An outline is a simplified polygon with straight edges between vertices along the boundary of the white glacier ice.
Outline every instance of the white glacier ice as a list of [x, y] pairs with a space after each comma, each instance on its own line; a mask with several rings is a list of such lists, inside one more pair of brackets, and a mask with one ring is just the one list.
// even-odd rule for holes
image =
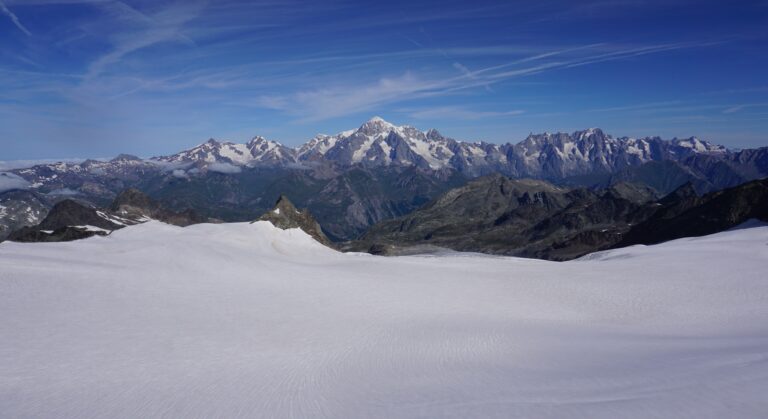
[[0, 416], [12, 418], [155, 417], [362, 417], [701, 418], [756, 418], [768, 411], [768, 227], [745, 228], [705, 237], [613, 250], [566, 263], [454, 253], [437, 256], [380, 257], [338, 253], [318, 244], [300, 230], [280, 230], [265, 222], [175, 227], [152, 221], [103, 236], [69, 243], [0, 243]]

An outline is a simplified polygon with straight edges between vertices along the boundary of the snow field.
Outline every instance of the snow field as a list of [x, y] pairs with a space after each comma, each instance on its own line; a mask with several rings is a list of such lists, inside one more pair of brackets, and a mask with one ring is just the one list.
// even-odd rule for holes
[[384, 258], [362, 254], [340, 254], [317, 243], [299, 230], [278, 230], [268, 223], [204, 224], [182, 228], [151, 222], [115, 231], [110, 236], [65, 243], [0, 243], [0, 417], [485, 417], [638, 417], [750, 418], [765, 415], [768, 404], [768, 227], [741, 229], [706, 237], [607, 251], [566, 263], [468, 254]]

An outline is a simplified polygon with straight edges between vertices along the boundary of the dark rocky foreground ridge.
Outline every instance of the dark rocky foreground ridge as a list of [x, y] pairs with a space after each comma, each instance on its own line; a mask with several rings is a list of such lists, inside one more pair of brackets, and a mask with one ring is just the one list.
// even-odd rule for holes
[[179, 212], [171, 211], [139, 190], [133, 188], [129, 188], [119, 194], [112, 203], [109, 208], [112, 213], [124, 218], [139, 220], [143, 218], [153, 219], [179, 226], [184, 226], [211, 221], [211, 220], [198, 214], [195, 210], [189, 209]]
[[11, 241], [24, 242], [47, 242], [70, 241], [91, 237], [95, 235], [107, 235], [115, 230], [147, 221], [153, 219], [180, 226], [185, 226], [201, 222], [212, 221], [201, 217], [191, 210], [179, 213], [165, 209], [158, 203], [137, 190], [133, 189], [127, 189], [120, 194], [108, 209], [102, 209], [95, 207], [88, 203], [70, 199], [66, 199], [56, 203], [39, 224], [32, 226], [25, 226], [13, 232], [6, 238]]
[[[385, 255], [415, 254], [446, 249], [557, 260], [569, 260], [595, 251], [638, 244], [651, 244], [678, 238], [711, 234], [731, 228], [751, 219], [768, 221], [768, 178], [700, 196], [691, 182], [660, 198], [655, 190], [644, 185], [624, 182], [603, 189], [569, 188], [534, 179], [511, 179], [498, 173], [476, 179], [461, 187], [452, 189], [423, 207], [405, 216], [376, 224], [358, 240], [341, 243], [331, 241], [308, 209], [300, 210], [282, 194], [271, 209], [256, 220], [267, 221], [281, 229], [300, 228], [324, 245], [344, 251], [361, 251]], [[154, 219], [181, 226], [204, 222], [220, 222], [199, 216], [193, 211], [175, 212], [166, 209], [136, 189], [128, 189], [120, 194], [108, 209], [100, 209], [85, 203], [69, 199], [58, 202], [39, 225], [18, 229], [9, 236], [9, 240], [27, 242], [67, 241], [108, 234], [117, 229]]]
[[615, 247], [622, 247], [637, 244], [654, 244], [674, 239], [712, 234], [732, 228], [751, 219], [768, 222], [768, 178], [745, 183], [739, 186], [701, 196], [694, 195], [690, 184], [685, 185], [659, 202], [659, 208], [648, 218], [631, 229]]
[[599, 250], [636, 244], [651, 244], [677, 238], [710, 234], [732, 228], [752, 218], [768, 222], [768, 179], [754, 181], [732, 188], [699, 196], [690, 182], [662, 199], [656, 199], [653, 189], [629, 183], [617, 184], [602, 190], [593, 190], [584, 188], [566, 189], [538, 180], [515, 180], [498, 174], [477, 179], [462, 187], [451, 190], [423, 208], [403, 217], [385, 221], [373, 226], [360, 240], [347, 244], [347, 249], [394, 255], [408, 253], [415, 247], [431, 246], [456, 250], [559, 260], [568, 260]]
[[47, 242], [70, 241], [91, 237], [95, 235], [107, 235], [112, 231], [139, 222], [125, 218], [117, 218], [87, 204], [70, 199], [66, 199], [55, 204], [46, 217], [39, 224], [22, 228], [13, 232], [8, 236], [8, 240], [20, 242]]

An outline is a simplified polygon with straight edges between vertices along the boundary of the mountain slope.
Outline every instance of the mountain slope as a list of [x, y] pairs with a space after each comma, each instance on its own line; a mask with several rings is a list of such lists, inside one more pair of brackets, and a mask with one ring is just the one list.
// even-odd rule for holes
[[136, 220], [147, 219], [152, 219], [180, 226], [185, 226], [209, 221], [210, 220], [199, 215], [196, 211], [189, 209], [179, 212], [175, 212], [168, 209], [139, 190], [132, 188], [128, 188], [119, 194], [112, 203], [109, 208], [112, 213], [117, 214], [122, 217]]
[[515, 180], [497, 174], [473, 180], [463, 187], [451, 190], [424, 207], [405, 216], [375, 224], [359, 241], [348, 244], [349, 249], [388, 254], [398, 254], [427, 251], [429, 246], [456, 250], [531, 257], [555, 260], [569, 260], [597, 250], [640, 244], [652, 244], [679, 238], [717, 233], [753, 219], [768, 221], [768, 179], [754, 181], [732, 188], [700, 196], [691, 181], [658, 200], [654, 190], [638, 184], [620, 183], [601, 190], [560, 188], [540, 180]]
[[492, 175], [472, 181], [463, 187], [451, 190], [425, 207], [403, 217], [382, 222], [372, 227], [352, 248], [361, 250], [373, 248], [374, 252], [397, 253], [400, 248], [418, 245], [429, 245], [457, 250], [556, 259], [570, 259], [615, 243], [631, 224], [643, 219], [650, 210], [645, 208], [653, 198], [652, 191], [635, 185], [623, 184], [601, 191], [585, 189], [564, 189], [540, 180], [518, 180], [499, 175]]
[[114, 231], [130, 225], [140, 224], [152, 220], [159, 220], [173, 225], [184, 226], [209, 221], [199, 216], [193, 211], [176, 212], [168, 210], [136, 189], [127, 189], [118, 196], [109, 208], [100, 209], [86, 203], [71, 199], [65, 199], [55, 204], [40, 223], [26, 226], [14, 231], [7, 237], [9, 241], [26, 242], [52, 242], [77, 240], [91, 237], [95, 235], [106, 235]]
[[212, 139], [191, 149], [169, 156], [155, 157], [154, 161], [172, 164], [181, 168], [192, 166], [196, 168], [217, 171], [223, 170], [221, 166], [217, 167], [215, 163], [224, 163], [239, 166], [282, 165], [295, 162], [295, 150], [284, 146], [280, 143], [257, 136], [244, 145], [230, 142], [219, 142]]
[[664, 206], [650, 218], [632, 228], [616, 246], [621, 247], [636, 244], [653, 244], [669, 240], [685, 237], [701, 236], [726, 230], [752, 219], [768, 222], [768, 179], [754, 181], [732, 188], [716, 192], [700, 197], [690, 196], [690, 192], [679, 191], [675, 193], [682, 198], [662, 200]]
[[123, 227], [131, 221], [113, 216], [88, 205], [70, 199], [66, 199], [55, 204], [45, 217], [39, 224], [22, 228], [13, 232], [8, 236], [8, 240], [20, 242], [47, 242], [76, 240], [91, 237], [95, 235], [105, 235], [112, 231]]
[[11, 190], [0, 193], [0, 241], [4, 240], [9, 234], [21, 228], [38, 224], [45, 216], [48, 212], [50, 204], [48, 199], [44, 196], [30, 191], [22, 190]]

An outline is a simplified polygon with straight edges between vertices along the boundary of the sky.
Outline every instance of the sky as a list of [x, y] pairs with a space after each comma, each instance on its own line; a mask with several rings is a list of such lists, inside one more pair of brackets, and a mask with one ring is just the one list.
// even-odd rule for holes
[[257, 134], [295, 147], [319, 133], [331, 134], [357, 127], [376, 114], [395, 124], [437, 129], [446, 136], [469, 141], [519, 142], [530, 133], [566, 131], [598, 127], [615, 136], [698, 137], [736, 149], [768, 145], [768, 1], [609, 0], [581, 1], [306, 1], [284, 0], [251, 1], [73, 0], [0, 0], [0, 160], [99, 157], [128, 153], [144, 157], [171, 154], [213, 138], [243, 143]]

